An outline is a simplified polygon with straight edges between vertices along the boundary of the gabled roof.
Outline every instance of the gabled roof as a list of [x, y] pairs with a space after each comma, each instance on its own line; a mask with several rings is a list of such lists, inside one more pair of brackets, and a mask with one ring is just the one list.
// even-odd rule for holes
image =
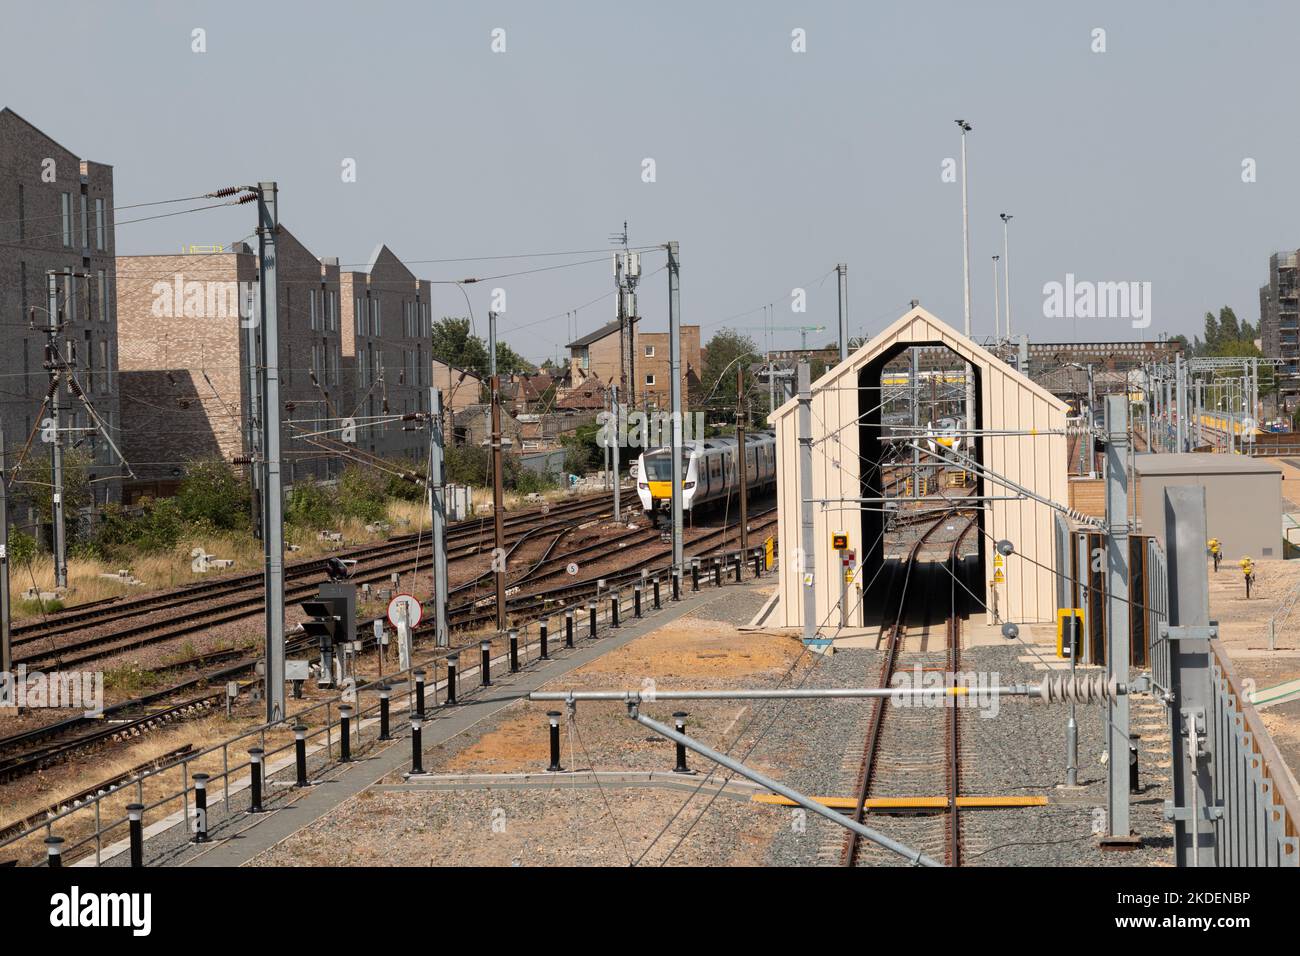
[[[832, 385], [837, 380], [846, 376], [855, 376], [852, 387], [856, 388], [856, 374], [862, 367], [901, 342], [934, 343], [944, 345], [959, 356], [980, 367], [994, 369], [1016, 379], [1018, 385], [1063, 412], [1067, 409], [1066, 404], [1047, 390], [1002, 361], [970, 339], [922, 308], [916, 307], [905, 313], [878, 334], [867, 341], [844, 361], [832, 367], [812, 384], [814, 392]], [[774, 410], [768, 418], [772, 423], [797, 409], [797, 397], [789, 400]]]
[[[619, 320], [615, 320], [580, 338], [570, 343], [565, 347], [571, 349], [584, 347], [619, 331], [620, 325]], [[631, 322], [638, 322], [640, 317], [632, 317]]]

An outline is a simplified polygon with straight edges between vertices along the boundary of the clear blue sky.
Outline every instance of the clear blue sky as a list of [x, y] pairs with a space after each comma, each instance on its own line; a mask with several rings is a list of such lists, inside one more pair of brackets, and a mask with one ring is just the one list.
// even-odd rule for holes
[[[1038, 339], [1118, 339], [1200, 330], [1202, 313], [1228, 303], [1253, 322], [1272, 250], [1300, 246], [1300, 124], [1294, 107], [1300, 4], [1292, 2], [994, 3], [593, 3], [93, 2], [6, 3], [0, 42], [0, 100], [77, 153], [115, 166], [118, 204], [164, 199], [263, 178], [281, 183], [283, 221], [318, 254], [362, 264], [381, 240], [407, 261], [602, 248], [626, 218], [634, 244], [682, 243], [683, 320], [706, 326], [763, 326], [762, 305], [775, 302], [775, 324], [835, 324], [834, 262], [848, 262], [853, 332], [874, 333], [915, 298], [957, 327], [962, 324], [960, 186], [940, 181], [941, 162], [958, 154], [957, 116], [975, 125], [969, 139], [974, 329], [992, 332], [991, 254], [1001, 251], [1000, 211], [1011, 211], [1014, 326]], [[569, 337], [563, 313], [610, 291], [611, 271], [603, 261], [481, 284], [471, 292], [481, 334], [492, 285], [508, 290], [502, 337], [534, 360], [555, 354]], [[1042, 286], [1069, 273], [1082, 279], [1151, 281], [1154, 324], [1142, 334], [1122, 320], [1044, 319]], [[120, 227], [121, 254], [173, 251], [185, 243], [222, 242], [249, 232], [253, 213], [246, 206]], [[485, 276], [592, 258], [580, 256], [412, 266], [430, 280]], [[646, 277], [641, 307], [648, 329], [666, 328], [666, 273]], [[579, 312], [578, 333], [612, 318], [612, 297]], [[435, 291], [436, 314], [464, 314], [461, 293], [449, 285]], [[790, 314], [790, 289], [809, 288], [808, 316]], [[807, 30], [807, 53], [791, 53], [791, 29]], [[191, 30], [206, 29], [207, 53], [191, 53]], [[641, 182], [642, 158], [655, 158], [658, 182]], [[1257, 160], [1258, 182], [1241, 182], [1243, 158]], [[1105, 28], [1107, 53], [1091, 52], [1091, 31]], [[341, 182], [343, 159], [356, 159], [358, 182]], [[507, 52], [492, 53], [490, 32], [505, 29]], [[774, 345], [797, 345], [797, 333], [777, 333]], [[658, 253], [645, 257], [647, 275], [663, 264]]]

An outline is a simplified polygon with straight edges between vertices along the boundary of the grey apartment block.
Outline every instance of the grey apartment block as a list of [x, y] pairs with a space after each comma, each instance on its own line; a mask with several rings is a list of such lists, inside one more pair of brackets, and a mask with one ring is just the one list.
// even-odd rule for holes
[[1282, 251], [1273, 254], [1269, 261], [1269, 283], [1260, 288], [1260, 325], [1262, 349], [1266, 357], [1283, 359], [1285, 364], [1278, 369], [1281, 400], [1286, 408], [1294, 408], [1300, 398], [1300, 285], [1297, 274], [1297, 252]]
[[[47, 272], [57, 273], [58, 304], [67, 319], [59, 344], [72, 363], [81, 389], [120, 445], [121, 430], [117, 367], [117, 322], [114, 271], [113, 167], [81, 158], [6, 107], [0, 111], [0, 321], [4, 330], [4, 348], [0, 350], [0, 371], [6, 384], [0, 392], [0, 418], [12, 465], [39, 422], [49, 380], [44, 361], [48, 297]], [[120, 498], [120, 465], [108, 444], [92, 429], [89, 416], [78, 399], [64, 393], [64, 426], [86, 430], [69, 436], [88, 454], [95, 504]], [[40, 441], [39, 428], [27, 458], [51, 455], [50, 444]], [[20, 507], [13, 520], [20, 525], [33, 520], [29, 509]], [[31, 309], [35, 307], [36, 328], [31, 328]]]

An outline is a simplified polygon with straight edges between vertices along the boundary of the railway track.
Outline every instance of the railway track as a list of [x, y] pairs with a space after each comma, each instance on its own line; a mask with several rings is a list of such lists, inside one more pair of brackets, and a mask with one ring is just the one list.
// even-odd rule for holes
[[[940, 720], [932, 705], [913, 700], [904, 703], [877, 698], [873, 707], [859, 762], [853, 820], [863, 822], [870, 801], [872, 812], [896, 815], [889, 835], [953, 867], [961, 864], [962, 845], [958, 798], [961, 787], [961, 708], [956, 705], [956, 697], [950, 693], [941, 698], [945, 713]], [[977, 522], [973, 515], [948, 545], [945, 559], [952, 598], [948, 613], [942, 611], [942, 601], [925, 600], [921, 625], [927, 633], [941, 619], [945, 644], [941, 649], [906, 650], [909, 620], [918, 567], [929, 542], [959, 511], [954, 509], [934, 519], [912, 544], [903, 560], [896, 567], [887, 588], [883, 654], [877, 686], [892, 687], [903, 674], [902, 685], [952, 689], [960, 667], [961, 618], [958, 613], [957, 572], [963, 545]], [[841, 866], [897, 865], [898, 856], [847, 831], [840, 853]], [[942, 808], [917, 809], [912, 798], [945, 795]], [[935, 589], [926, 587], [926, 596], [933, 596]]]
[[[121, 653], [163, 643], [263, 613], [260, 572], [220, 581], [198, 593], [189, 587], [133, 601], [110, 616], [106, 607], [90, 611], [90, 619], [76, 624], [61, 618], [52, 629], [16, 639], [14, 662], [33, 670], [68, 669]], [[393, 572], [409, 570], [412, 554], [429, 548], [427, 535], [411, 535], [375, 546], [341, 552], [337, 556], [358, 560], [353, 579], [358, 583], [385, 583]], [[506, 542], [511, 550], [540, 531], [569, 529], [582, 519], [595, 519], [605, 513], [611, 500], [604, 498], [568, 503], [564, 507], [507, 518]], [[478, 556], [493, 545], [491, 533], [482, 531], [479, 519], [456, 524], [448, 536], [448, 558], [453, 562]], [[320, 575], [324, 572], [325, 558], [292, 564], [286, 571], [285, 603], [293, 604], [313, 595]], [[121, 624], [101, 633], [85, 632], [108, 624]], [[189, 607], [188, 611], [169, 617], [158, 613]], [[73, 639], [51, 645], [57, 635], [73, 635]], [[168, 665], [174, 668], [191, 662], [181, 661]]]
[[[196, 691], [250, 673], [262, 657], [256, 654], [189, 677], [166, 688], [110, 706], [98, 718], [79, 715], [0, 740], [0, 782], [25, 775], [94, 745], [123, 742], [173, 722], [209, 712], [225, 699], [225, 689]], [[642, 570], [666, 569], [671, 560], [671, 548], [658, 549], [613, 572], [592, 576], [548, 589], [534, 589], [537, 583], [566, 573], [573, 557], [602, 552], [607, 556], [612, 542], [635, 539], [641, 544], [660, 535], [653, 532], [630, 532], [613, 540], [606, 536], [571, 551], [559, 552], [558, 546], [568, 532], [560, 531], [538, 559], [510, 585], [520, 590], [507, 598], [507, 610], [513, 622], [520, 624], [551, 614], [596, 595], [600, 580], [611, 586], [640, 580]], [[475, 598], [478, 588], [493, 577], [490, 570], [449, 591], [449, 596], [469, 595], [449, 609], [449, 622], [454, 631], [479, 628], [495, 620], [495, 607], [482, 605], [492, 600]], [[733, 526], [707, 531], [690, 541], [691, 553], [698, 555], [724, 548], [731, 539], [738, 537], [738, 529]], [[752, 516], [750, 535], [759, 535], [776, 526], [775, 508]], [[306, 636], [296, 636], [286, 640], [287, 653], [308, 652], [315, 646]], [[372, 629], [358, 625], [358, 637], [366, 649], [374, 646]], [[415, 637], [431, 637], [434, 627], [430, 620], [414, 629]], [[445, 654], [474, 647], [476, 643], [446, 649]]]
[[[70, 608], [12, 628], [14, 650], [38, 641], [156, 612], [240, 594], [261, 586], [264, 573], [258, 571], [225, 576], [138, 598], [112, 598]], [[341, 550], [326, 557], [285, 562], [286, 582], [322, 574], [330, 557], [368, 561], [411, 552], [418, 546], [427, 547], [429, 532], [399, 534], [379, 544]], [[600, 514], [612, 505], [612, 494], [601, 494], [555, 505], [507, 515], [502, 522], [508, 534], [529, 527], [539, 522]], [[448, 550], [490, 546], [493, 531], [490, 519], [472, 518], [450, 525], [447, 535]]]

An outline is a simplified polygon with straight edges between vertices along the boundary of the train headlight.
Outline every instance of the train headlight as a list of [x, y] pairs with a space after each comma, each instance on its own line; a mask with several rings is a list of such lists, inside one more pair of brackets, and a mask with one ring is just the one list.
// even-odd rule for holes
[[692, 481], [687, 481], [689, 482], [685, 482], [683, 486], [684, 490], [690, 490], [694, 488], [696, 483]]

